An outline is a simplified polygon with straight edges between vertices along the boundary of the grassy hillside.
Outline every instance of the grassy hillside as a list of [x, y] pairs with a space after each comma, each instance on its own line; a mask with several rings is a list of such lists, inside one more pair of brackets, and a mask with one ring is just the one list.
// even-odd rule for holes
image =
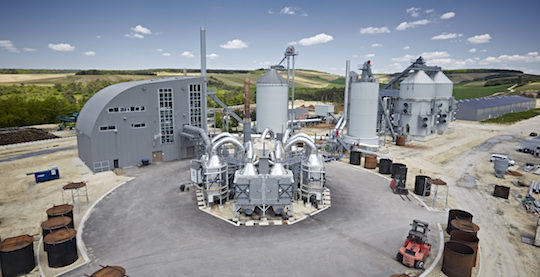
[[[183, 76], [184, 69], [113, 70], [56, 70], [0, 69], [0, 127], [25, 125], [54, 122], [57, 116], [71, 113], [80, 110], [86, 101], [99, 90], [114, 83], [136, 80], [157, 78], [168, 76]], [[527, 74], [519, 71], [507, 70], [479, 69], [449, 70], [444, 72], [454, 83], [454, 96], [458, 99], [481, 97], [497, 94], [507, 94], [527, 92], [535, 92], [540, 90], [540, 76]], [[296, 86], [295, 95], [297, 99], [322, 101], [343, 102], [344, 77], [328, 73], [298, 69], [295, 75]], [[243, 84], [245, 78], [250, 78], [253, 103], [255, 99], [256, 82], [266, 71], [262, 69], [254, 70], [225, 70], [217, 69], [208, 71], [209, 90], [216, 91], [219, 98], [229, 105], [238, 105], [243, 103]], [[382, 86], [399, 74], [375, 74]], [[199, 71], [195, 69], [187, 69], [187, 76], [199, 76]], [[279, 73], [286, 79], [286, 72]]]

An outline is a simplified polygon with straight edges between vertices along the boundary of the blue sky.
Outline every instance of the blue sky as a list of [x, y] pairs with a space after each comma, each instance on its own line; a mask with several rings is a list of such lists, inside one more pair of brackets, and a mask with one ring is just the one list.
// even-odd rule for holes
[[540, 1], [303, 1], [110, 1], [20, 1], [3, 1], [0, 5], [0, 68], [62, 68], [91, 69], [199, 68], [199, 27], [207, 27], [208, 68], [243, 69], [261, 68], [279, 62], [288, 44], [294, 44], [300, 54], [297, 58], [297, 67], [343, 74], [345, 59], [351, 59], [354, 67], [370, 59], [375, 72], [400, 72], [415, 57], [422, 54], [430, 64], [441, 66], [446, 69], [463, 68], [505, 68], [522, 70], [528, 73], [540, 74]]

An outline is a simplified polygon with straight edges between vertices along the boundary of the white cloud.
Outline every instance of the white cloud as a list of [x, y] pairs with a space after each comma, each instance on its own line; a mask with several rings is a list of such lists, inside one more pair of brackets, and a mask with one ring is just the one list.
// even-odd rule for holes
[[228, 49], [238, 49], [247, 48], [248, 46], [246, 43], [241, 40], [237, 39], [233, 39], [233, 40], [227, 42], [226, 44], [220, 45], [221, 48]]
[[207, 58], [211, 60], [213, 60], [219, 58], [219, 55], [215, 53], [210, 53], [212, 54], [207, 54]]
[[467, 41], [474, 44], [478, 44], [487, 43], [489, 42], [491, 38], [490, 34], [486, 33], [487, 34], [477, 35], [468, 38]]
[[450, 69], [463, 68], [467, 66], [473, 64], [477, 64], [475, 63], [477, 62], [472, 59], [461, 60], [450, 58], [439, 58], [441, 59], [436, 59], [428, 60], [427, 63], [429, 65], [434, 65], [441, 66], [447, 69]]
[[0, 40], [0, 47], [5, 49], [13, 53], [17, 53], [20, 51], [13, 45], [12, 41], [8, 40]]
[[38, 51], [36, 49], [32, 48], [23, 48], [23, 51], [26, 52], [33, 52]]
[[163, 49], [156, 49], [157, 52], [163, 52]]
[[142, 33], [140, 34], [148, 35], [152, 33], [150, 29], [147, 28], [140, 25], [138, 25], [136, 26], [131, 28], [132, 31], [136, 33]]
[[367, 54], [363, 57], [367, 58], [371, 58], [375, 57], [375, 54], [371, 53], [369, 54]]
[[74, 51], [75, 47], [67, 43], [61, 43], [55, 44], [49, 43], [48, 46], [51, 49], [55, 51], [64, 52]]
[[430, 14], [434, 12], [434, 9], [430, 9], [423, 11], [427, 14]]
[[455, 17], [455, 13], [453, 12], [447, 12], [440, 16], [441, 19], [445, 20], [450, 19], [454, 17]]
[[96, 37], [97, 39], [101, 39], [103, 37], [101, 35], [97, 35]]
[[412, 7], [407, 9], [406, 8], [406, 12], [410, 14], [413, 17], [418, 17], [419, 15], [420, 10], [421, 10], [420, 8]]
[[414, 28], [421, 25], [425, 25], [429, 23], [430, 23], [430, 21], [426, 19], [424, 19], [420, 20], [411, 22], [406, 22], [406, 21], [399, 24], [396, 28], [396, 30], [398, 30], [402, 31], [410, 28]]
[[477, 49], [476, 48], [472, 48], [467, 51], [471, 53], [476, 53], [477, 51]]
[[94, 56], [97, 54], [93, 51], [88, 51], [84, 53], [84, 55], [89, 56]]
[[305, 16], [309, 15], [306, 12], [299, 8], [295, 7], [286, 6], [280, 10], [280, 14], [291, 15], [296, 15]]
[[181, 56], [187, 58], [194, 58], [194, 56], [192, 52], [188, 51], [183, 51], [185, 52], [182, 52]]
[[166, 53], [162, 53], [162, 55], [167, 57], [171, 56], [171, 53], [165, 52]]
[[482, 50], [480, 51], [484, 53], [488, 51], [486, 49], [482, 49]]
[[375, 43], [370, 46], [374, 48], [380, 47], [384, 46], [380, 43]]
[[392, 57], [392, 61], [401, 62], [409, 62], [413, 60], [414, 60], [420, 56], [427, 60], [436, 59], [438, 59], [450, 57], [449, 53], [445, 51], [435, 51], [431, 52], [424, 52], [418, 55], [410, 55], [408, 54], [401, 57], [393, 58]]
[[450, 33], [442, 33], [442, 34], [435, 36], [432, 37], [432, 40], [443, 40], [452, 39], [460, 37], [464, 36], [462, 35], [464, 34]]
[[401, 49], [405, 50], [409, 50], [410, 48], [410, 46], [405, 46]]
[[291, 41], [286, 44], [288, 45], [294, 45], [292, 46], [297, 45], [297, 42], [295, 41]]
[[273, 10], [270, 9], [266, 12], [269, 14], [274, 14]]
[[144, 37], [144, 36], [138, 33], [132, 33], [130, 34], [126, 34], [123, 36], [130, 38], [134, 38], [143, 39]]
[[325, 43], [329, 42], [333, 40], [333, 37], [324, 33], [321, 33], [314, 36], [306, 38], [301, 39], [298, 43], [303, 46], [309, 46], [318, 44]]
[[360, 31], [361, 34], [371, 34], [386, 33], [390, 33], [390, 31], [387, 26], [379, 27], [371, 27], [371, 26], [369, 27], [361, 28]]
[[502, 63], [523, 62], [529, 63], [532, 62], [540, 62], [540, 57], [536, 51], [534, 52], [530, 52], [525, 55], [516, 55], [518, 54], [510, 55], [501, 55], [497, 57], [493, 57], [491, 56], [486, 58], [480, 62], [481, 64]]

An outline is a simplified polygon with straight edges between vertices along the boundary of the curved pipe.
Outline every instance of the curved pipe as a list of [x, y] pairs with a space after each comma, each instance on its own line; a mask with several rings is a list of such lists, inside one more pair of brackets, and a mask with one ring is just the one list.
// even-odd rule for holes
[[224, 137], [234, 137], [233, 135], [227, 132], [223, 132], [225, 133], [221, 133], [211, 139], [211, 143], [214, 143]]
[[201, 137], [204, 143], [207, 148], [212, 144], [205, 130], [201, 128], [189, 125], [184, 125], [183, 128], [184, 130], [196, 133]]
[[262, 133], [261, 140], [263, 140], [267, 138], [265, 137], [269, 134], [267, 133], [271, 133], [271, 137], [269, 138], [274, 138], [275, 136], [274, 130], [273, 132], [270, 128], [266, 128]]
[[211, 153], [213, 154], [217, 154], [217, 151], [219, 147], [226, 143], [230, 143], [233, 144], [241, 150], [241, 152], [244, 152], [244, 146], [235, 138], [231, 137], [227, 137], [221, 139], [211, 146]]
[[315, 142], [313, 138], [313, 137], [310, 136], [304, 133], [298, 133], [290, 137], [287, 141], [287, 143], [292, 140], [298, 137], [303, 137], [309, 140], [313, 143]]
[[317, 153], [317, 148], [315, 144], [311, 140], [304, 138], [306, 137], [299, 136], [295, 138], [293, 135], [288, 141], [284, 148], [287, 149], [288, 149], [293, 145], [299, 142], [305, 143], [304, 144], [304, 146], [310, 147], [311, 153]]
[[289, 128], [287, 128], [284, 134], [282, 139], [282, 143], [285, 144], [289, 137], [291, 132], [291, 129]]
[[249, 141], [245, 143], [245, 150], [247, 162], [252, 162], [254, 161], [254, 157], [253, 144], [251, 141]]

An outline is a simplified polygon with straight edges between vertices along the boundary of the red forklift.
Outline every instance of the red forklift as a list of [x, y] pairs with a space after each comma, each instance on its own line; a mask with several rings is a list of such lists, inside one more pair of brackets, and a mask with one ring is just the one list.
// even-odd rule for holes
[[424, 267], [425, 261], [429, 254], [431, 245], [428, 242], [427, 237], [428, 227], [428, 223], [415, 219], [413, 221], [411, 230], [409, 232], [405, 242], [400, 248], [396, 256], [397, 261], [398, 261], [409, 267], [413, 267], [419, 269], [423, 269]]

